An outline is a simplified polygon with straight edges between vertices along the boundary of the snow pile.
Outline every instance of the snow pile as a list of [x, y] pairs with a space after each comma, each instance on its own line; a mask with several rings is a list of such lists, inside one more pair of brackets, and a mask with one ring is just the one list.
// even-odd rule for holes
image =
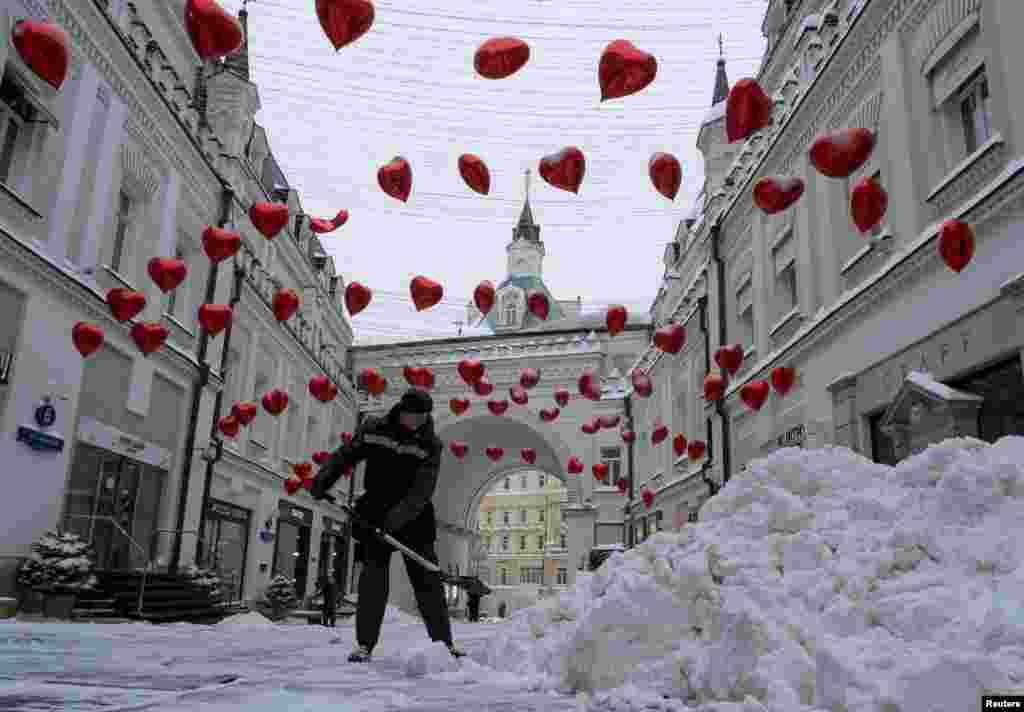
[[222, 620], [217, 624], [221, 626], [240, 627], [272, 628], [276, 625], [263, 615], [255, 611], [242, 613], [227, 617]]
[[386, 606], [383, 624], [422, 624], [420, 618], [405, 612], [393, 605], [389, 604]]
[[948, 440], [892, 468], [873, 463], [845, 448], [785, 449], [752, 463], [702, 509], [702, 521], [677, 533], [659, 533], [626, 554], [615, 553], [596, 574], [559, 598], [520, 612], [474, 658], [487, 667], [543, 683], [543, 688], [586, 693], [590, 710], [651, 709], [710, 712], [961, 712], [978, 707], [982, 693], [1021, 690], [1024, 675], [1024, 438], [1010, 437], [992, 446], [973, 439]]

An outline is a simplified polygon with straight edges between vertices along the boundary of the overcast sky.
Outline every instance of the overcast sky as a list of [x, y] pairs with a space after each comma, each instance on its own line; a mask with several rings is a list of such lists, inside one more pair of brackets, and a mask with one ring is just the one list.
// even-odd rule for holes
[[[766, 0], [517, 0], [414, 0], [377, 2], [375, 24], [361, 39], [335, 53], [319, 26], [312, 0], [249, 0], [251, 63], [263, 107], [256, 120], [267, 129], [271, 147], [308, 214], [331, 219], [342, 207], [350, 212], [349, 223], [323, 240], [345, 282], [360, 281], [375, 292], [372, 305], [352, 319], [357, 343], [451, 337], [476, 284], [486, 278], [497, 284], [506, 274], [506, 248], [523, 203], [525, 170], [532, 169], [531, 203], [547, 250], [543, 276], [555, 299], [583, 299], [585, 312], [616, 302], [644, 311], [659, 288], [662, 251], [699, 192], [704, 168], [695, 144], [700, 123], [709, 108], [721, 32], [730, 82], [755, 74], [765, 45], [760, 30]], [[603, 48], [614, 39], [626, 39], [658, 58], [658, 77], [644, 92], [600, 105], [596, 68]], [[495, 36], [517, 36], [531, 45], [530, 63], [510, 78], [494, 81], [480, 78], [473, 69], [473, 55], [482, 41]], [[586, 176], [578, 196], [550, 187], [536, 176], [538, 159], [569, 145], [581, 147], [587, 159]], [[657, 150], [674, 153], [683, 165], [683, 187], [673, 203], [654, 191], [647, 176], [648, 159]], [[413, 191], [406, 205], [384, 194], [377, 185], [377, 169], [396, 155], [406, 156], [413, 168]], [[456, 165], [461, 153], [476, 153], [489, 165], [491, 195], [479, 196], [463, 184]], [[418, 314], [408, 296], [409, 281], [421, 273], [445, 286], [444, 302]], [[224, 8], [237, 12], [243, 0], [221, 0]]]

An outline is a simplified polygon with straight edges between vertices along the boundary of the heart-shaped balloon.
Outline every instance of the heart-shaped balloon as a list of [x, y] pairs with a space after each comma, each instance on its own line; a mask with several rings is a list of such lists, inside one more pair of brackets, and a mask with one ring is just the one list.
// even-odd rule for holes
[[744, 385], [740, 390], [740, 398], [751, 410], [758, 411], [763, 405], [769, 393], [769, 383], [764, 380], [754, 380]]
[[619, 98], [639, 92], [653, 82], [657, 73], [657, 62], [654, 56], [635, 47], [631, 42], [619, 39], [612, 42], [606, 47], [600, 59], [598, 73], [602, 102], [611, 99]]
[[528, 464], [534, 464], [536, 461], [536, 451], [531, 448], [525, 448], [521, 450], [521, 454], [522, 460]]
[[458, 441], [451, 441], [449, 444], [449, 449], [454, 456], [459, 459], [463, 459], [468, 452], [468, 447], [465, 443]]
[[249, 214], [250, 220], [256, 229], [267, 239], [274, 239], [288, 223], [289, 213], [287, 204], [276, 202], [256, 202], [250, 209]]
[[745, 139], [755, 132], [769, 125], [772, 102], [756, 80], [749, 78], [739, 80], [730, 90], [726, 104], [726, 130], [728, 142], [731, 143]]
[[284, 484], [286, 492], [289, 496], [294, 496], [303, 485], [303, 481], [296, 477], [289, 477]]
[[493, 392], [494, 388], [492, 383], [484, 377], [482, 377], [474, 383], [472, 387], [474, 392], [478, 395], [484, 397], [488, 396]]
[[581, 427], [581, 431], [589, 435], [593, 435], [597, 432], [598, 428], [593, 422], [584, 423]]
[[650, 490], [645, 488], [641, 493], [641, 497], [644, 504], [645, 508], [650, 509], [653, 504], [654, 498], [654, 493]]
[[677, 434], [673, 439], [673, 450], [676, 456], [681, 456], [686, 453], [688, 442], [686, 437], [682, 434]]
[[289, 320], [299, 308], [300, 300], [297, 294], [293, 291], [289, 289], [279, 289], [275, 294], [272, 301], [272, 306], [275, 317], [279, 322], [284, 322]]
[[595, 382], [595, 375], [591, 369], [586, 369], [578, 380], [578, 389], [581, 395], [591, 400], [600, 400], [601, 393], [600, 389]]
[[321, 466], [330, 458], [330, 453], [326, 451], [318, 451], [312, 454], [312, 460], [316, 465]]
[[567, 471], [571, 474], [580, 474], [583, 470], [583, 464], [579, 461], [577, 457], [571, 456], [567, 463]]
[[202, 236], [202, 240], [204, 251], [213, 263], [217, 263], [234, 256], [241, 247], [242, 242], [240, 233], [214, 227], [207, 227]]
[[407, 202], [411, 192], [412, 184], [412, 173], [410, 163], [403, 157], [397, 156], [378, 170], [378, 182], [382, 190], [387, 194], [403, 202]]
[[458, 160], [458, 168], [461, 176], [468, 187], [479, 194], [484, 195], [488, 195], [490, 186], [490, 174], [487, 166], [482, 159], [473, 154], [462, 154]]
[[579, 189], [585, 176], [585, 157], [581, 150], [574, 146], [569, 146], [556, 153], [545, 156], [539, 162], [539, 173], [543, 179], [553, 187], [578, 194]]
[[241, 25], [237, 19], [223, 9], [213, 0], [188, 0], [185, 7], [185, 26], [195, 50], [203, 62], [226, 56], [233, 53], [241, 47], [244, 38]]
[[940, 255], [949, 268], [958, 273], [964, 269], [973, 257], [975, 246], [973, 231], [968, 224], [955, 219], [945, 221], [941, 228], [938, 246]]
[[629, 444], [635, 442], [636, 435], [633, 430], [626, 429], [626, 430], [621, 431], [621, 437], [624, 443]]
[[595, 478], [596, 479], [604, 483], [608, 473], [608, 465], [604, 463], [597, 463], [592, 466], [592, 471]]
[[489, 459], [495, 462], [499, 461], [504, 455], [504, 448], [495, 446], [490, 446], [485, 449], [485, 453]]
[[470, 401], [465, 398], [452, 398], [449, 403], [452, 413], [458, 416], [466, 412], [470, 406]]
[[413, 385], [425, 390], [431, 390], [435, 383], [435, 376], [432, 370], [428, 367], [420, 367], [416, 373], [416, 381]]
[[566, 407], [570, 399], [570, 392], [565, 388], [559, 388], [554, 391], [553, 396], [557, 404], [562, 408]]
[[484, 375], [485, 368], [482, 362], [476, 359], [463, 359], [458, 362], [457, 369], [460, 376], [466, 384], [471, 386], [480, 380]]
[[667, 426], [663, 424], [659, 424], [652, 430], [651, 440], [654, 445], [658, 445], [666, 439], [669, 433], [669, 430]]
[[616, 486], [620, 494], [624, 495], [628, 488], [628, 482], [625, 478], [621, 478], [616, 482]]
[[60, 26], [52, 22], [21, 19], [16, 22], [12, 29], [12, 42], [23, 62], [38, 76], [56, 89], [60, 89], [66, 77], [70, 54], [68, 36]]
[[613, 337], [624, 330], [627, 319], [627, 311], [625, 306], [621, 305], [614, 305], [609, 307], [606, 313], [606, 325], [610, 336]]
[[861, 179], [854, 187], [851, 194], [851, 216], [858, 229], [863, 233], [867, 233], [880, 223], [886, 212], [888, 204], [888, 195], [882, 186], [872, 177], [868, 176]]
[[519, 380], [519, 385], [523, 388], [528, 390], [531, 389], [539, 383], [540, 377], [540, 373], [537, 369], [530, 367], [522, 369]]
[[232, 306], [223, 304], [202, 304], [198, 310], [198, 320], [203, 330], [211, 337], [216, 336], [222, 332], [231, 322], [233, 313]]
[[351, 478], [351, 477], [354, 472], [354, 466], [350, 464], [344, 467], [342, 471], [343, 476], [347, 478]]
[[875, 135], [871, 130], [863, 128], [854, 128], [820, 135], [809, 149], [809, 158], [819, 172], [823, 175], [833, 178], [847, 178], [860, 168], [870, 157], [875, 146]]
[[539, 411], [539, 418], [544, 422], [553, 422], [559, 416], [560, 412], [559, 408], [544, 408]]
[[263, 408], [271, 415], [276, 416], [280, 415], [287, 407], [290, 400], [287, 393], [280, 389], [275, 389], [263, 395], [261, 400]]
[[509, 401], [502, 399], [498, 400], [490, 400], [487, 402], [487, 406], [491, 413], [496, 416], [501, 416], [506, 412], [509, 406]]
[[664, 326], [656, 330], [654, 336], [654, 343], [657, 348], [662, 351], [671, 354], [677, 354], [683, 347], [685, 343], [686, 333], [684, 327], [677, 323], [671, 323]]
[[798, 201], [805, 191], [805, 183], [800, 177], [769, 176], [759, 179], [753, 189], [753, 198], [755, 203], [765, 214], [772, 215], [784, 211]]
[[737, 344], [723, 346], [716, 350], [714, 357], [716, 364], [731, 375], [735, 375], [741, 366], [744, 356], [744, 351], [742, 346]]
[[532, 314], [542, 321], [547, 320], [550, 310], [550, 303], [545, 293], [539, 290], [531, 290], [527, 296], [527, 302], [528, 308]]
[[495, 288], [492, 282], [486, 280], [479, 283], [474, 290], [473, 297], [474, 303], [478, 311], [483, 315], [489, 314], [495, 302]]
[[367, 368], [361, 371], [359, 377], [359, 384], [371, 395], [378, 396], [383, 394], [387, 388], [387, 382], [385, 377], [378, 371], [372, 368]]
[[87, 357], [99, 349], [102, 345], [104, 341], [104, 334], [101, 328], [95, 324], [84, 322], [79, 322], [72, 328], [72, 339], [75, 347], [83, 357]]
[[704, 381], [704, 396], [706, 401], [712, 402], [721, 400], [723, 398], [726, 385], [724, 378], [720, 375], [716, 374], [708, 374]]
[[604, 415], [599, 417], [599, 424], [602, 429], [609, 429], [617, 427], [621, 421], [621, 416], [617, 414], [615, 415]]
[[245, 403], [237, 403], [232, 408], [231, 414], [239, 421], [242, 426], [247, 426], [256, 418], [258, 411], [258, 407], [256, 403], [247, 402]]
[[790, 392], [795, 384], [796, 372], [792, 367], [776, 367], [771, 371], [770, 376], [771, 385], [779, 396], [785, 396]]
[[674, 200], [681, 186], [682, 175], [680, 163], [673, 154], [658, 152], [653, 154], [649, 161], [649, 175], [652, 182], [657, 191], [670, 200]]
[[130, 332], [132, 338], [141, 352], [146, 356], [150, 355], [159, 349], [166, 340], [169, 335], [168, 329], [159, 323], [137, 323], [132, 328]]
[[184, 261], [175, 258], [155, 257], [148, 262], [147, 271], [154, 283], [165, 293], [175, 289], [187, 276], [187, 266]]
[[346, 288], [344, 295], [345, 303], [350, 316], [354, 316], [364, 310], [370, 304], [372, 297], [372, 291], [358, 282], [351, 282]]
[[527, 404], [529, 399], [527, 390], [520, 385], [513, 385], [510, 389], [510, 399], [516, 404], [521, 406]]
[[292, 467], [294, 474], [302, 480], [306, 480], [312, 478], [312, 464], [308, 462], [303, 462], [301, 463], [295, 463]]
[[240, 423], [232, 416], [227, 416], [221, 418], [218, 422], [218, 428], [222, 434], [229, 438], [233, 438], [236, 437], [240, 429]]
[[699, 440], [691, 440], [687, 447], [687, 455], [690, 460], [695, 461], [700, 459], [704, 456], [706, 449], [706, 442]]
[[650, 377], [645, 373], [641, 371], [633, 371], [631, 374], [631, 381], [635, 394], [641, 397], [649, 397], [653, 392], [653, 383]]
[[529, 46], [521, 40], [513, 37], [500, 37], [490, 39], [481, 44], [474, 55], [474, 68], [479, 75], [485, 78], [494, 80], [506, 78], [519, 70], [528, 62], [530, 55]]
[[116, 320], [122, 323], [133, 318], [141, 312], [146, 307], [146, 299], [143, 293], [123, 288], [113, 288], [107, 294], [106, 300], [113, 316]]
[[345, 446], [351, 446], [353, 439], [353, 433], [345, 431], [347, 432], [341, 432], [340, 436], [342, 441]]
[[410, 294], [417, 311], [422, 311], [430, 308], [440, 302], [443, 296], [443, 289], [442, 285], [424, 276], [421, 275], [414, 278], [410, 284]]
[[410, 386], [414, 386], [418, 384], [419, 374], [418, 376], [419, 368], [417, 367], [404, 366], [402, 371], [403, 377]]
[[316, 12], [322, 29], [336, 51], [360, 38], [369, 30], [373, 23], [375, 16], [375, 9], [371, 0], [316, 0]]
[[349, 216], [348, 210], [341, 210], [333, 219], [329, 220], [318, 218], [310, 218], [310, 229], [317, 234], [326, 234], [334, 231], [346, 223]]
[[330, 399], [330, 391], [331, 383], [329, 378], [325, 376], [316, 376], [311, 378], [308, 385], [308, 389], [311, 395], [322, 403], [327, 403]]

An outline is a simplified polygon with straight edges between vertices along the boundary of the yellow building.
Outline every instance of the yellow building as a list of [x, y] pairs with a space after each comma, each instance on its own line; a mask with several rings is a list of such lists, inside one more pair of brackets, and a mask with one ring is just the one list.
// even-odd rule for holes
[[567, 500], [567, 491], [559, 479], [539, 471], [527, 470], [511, 474], [499, 480], [481, 502], [479, 513], [479, 529], [486, 558], [481, 563], [478, 574], [493, 590], [493, 594], [483, 599], [481, 610], [484, 614], [496, 615], [504, 602], [506, 615], [534, 603], [541, 597], [565, 589], [568, 579], [568, 553], [566, 537], [561, 518], [561, 508]]

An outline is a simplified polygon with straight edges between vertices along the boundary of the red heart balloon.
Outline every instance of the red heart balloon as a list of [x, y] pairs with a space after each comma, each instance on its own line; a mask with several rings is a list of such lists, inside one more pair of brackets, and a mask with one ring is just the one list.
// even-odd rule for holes
[[198, 320], [201, 326], [206, 333], [211, 336], [215, 336], [222, 332], [231, 322], [233, 313], [231, 305], [215, 304], [202, 304], [198, 310]]
[[302, 480], [306, 480], [312, 478], [312, 464], [307, 462], [297, 463], [293, 464], [292, 468], [295, 475]]
[[686, 438], [683, 434], [677, 434], [673, 439], [673, 449], [676, 455], [677, 456], [681, 456], [686, 453], [688, 442]]
[[187, 277], [187, 266], [181, 259], [154, 257], [149, 262], [147, 266], [147, 272], [155, 284], [165, 293], [175, 289]]
[[613, 305], [608, 308], [606, 315], [606, 325], [610, 336], [613, 337], [624, 330], [627, 319], [627, 311], [624, 305]]
[[311, 395], [321, 402], [325, 403], [329, 401], [331, 383], [328, 377], [324, 376], [315, 376], [309, 381], [308, 388]]
[[599, 417], [599, 424], [601, 428], [608, 429], [618, 427], [621, 421], [621, 415], [605, 415]]
[[706, 442], [698, 440], [689, 441], [687, 448], [687, 454], [689, 459], [695, 461], [700, 459], [703, 457], [706, 450]]
[[758, 411], [762, 407], [769, 393], [769, 382], [762, 380], [754, 380], [744, 385], [740, 390], [740, 398], [751, 410]]
[[596, 425], [591, 422], [587, 422], [589, 423], [584, 423], [581, 427], [581, 431], [589, 435], [592, 435], [596, 433], [598, 429]]
[[490, 39], [481, 44], [474, 55], [474, 68], [479, 75], [485, 78], [494, 80], [506, 78], [519, 70], [528, 62], [530, 55], [529, 46], [523, 41], [513, 37], [501, 37]]
[[543, 157], [539, 164], [539, 172], [542, 178], [553, 187], [578, 194], [579, 189], [585, 175], [585, 160], [584, 155], [580, 149], [574, 146], [569, 146], [556, 153]]
[[354, 472], [354, 466], [350, 464], [344, 467], [342, 471], [343, 472], [343, 476], [347, 478], [351, 478], [351, 477]]
[[122, 323], [133, 318], [141, 312], [146, 307], [146, 299], [143, 293], [123, 288], [113, 288], [108, 292], [106, 300], [113, 316], [116, 320]]
[[217, 263], [235, 255], [241, 247], [242, 241], [239, 233], [215, 227], [207, 227], [202, 236], [204, 251], [212, 262]]
[[797, 177], [770, 176], [760, 179], [753, 188], [753, 198], [757, 207], [767, 214], [772, 215], [784, 211], [798, 201], [805, 191], [805, 184], [803, 180]]
[[38, 76], [56, 89], [60, 89], [66, 77], [70, 54], [68, 36], [60, 26], [52, 22], [21, 19], [16, 22], [12, 29], [12, 41], [23, 62]]
[[346, 307], [351, 317], [354, 316], [364, 310], [369, 304], [372, 298], [372, 291], [358, 282], [351, 282], [346, 288], [344, 296]]
[[570, 392], [564, 388], [559, 388], [554, 391], [553, 396], [557, 404], [562, 408], [566, 407], [570, 399]]
[[449, 449], [454, 456], [459, 459], [463, 459], [468, 452], [468, 447], [465, 443], [457, 441], [453, 441], [449, 443]]
[[403, 369], [403, 377], [410, 386], [416, 386], [419, 377], [418, 374], [419, 368], [406, 366]]
[[733, 375], [737, 372], [742, 364], [744, 356], [744, 351], [742, 346], [738, 344], [732, 344], [718, 348], [715, 353], [714, 358], [717, 365], [724, 370]]
[[294, 496], [299, 489], [303, 487], [303, 481], [295, 477], [289, 477], [284, 484], [287, 495]]
[[597, 463], [592, 466], [592, 471], [595, 478], [600, 481], [604, 482], [607, 476], [608, 472], [608, 465], [604, 463]]
[[317, 234], [324, 234], [332, 232], [346, 223], [349, 216], [348, 210], [341, 210], [333, 219], [329, 220], [318, 218], [310, 218], [310, 229]]
[[369, 0], [316, 0], [316, 7], [317, 14], [321, 27], [336, 51], [358, 39], [368, 31], [372, 25], [375, 17], [374, 4]]
[[567, 467], [567, 471], [571, 474], [580, 474], [583, 470], [583, 465], [574, 455], [568, 460]]
[[407, 160], [400, 156], [396, 156], [392, 161], [378, 169], [378, 182], [382, 190], [387, 194], [403, 202], [407, 202], [411, 192], [412, 184], [412, 174], [411, 167]]
[[256, 202], [250, 209], [249, 214], [250, 220], [256, 229], [267, 239], [274, 239], [288, 223], [289, 213], [287, 204], [275, 202]]
[[685, 329], [682, 325], [675, 323], [671, 323], [659, 328], [654, 335], [654, 343], [657, 348], [662, 351], [671, 354], [677, 354], [684, 347], [686, 335]]
[[528, 464], [534, 464], [536, 460], [536, 453], [534, 449], [530, 448], [525, 448], [521, 450], [521, 454], [522, 460]]
[[312, 490], [313, 480], [312, 478], [303, 478], [302, 481], [302, 486], [305, 490], [310, 491]]
[[481, 379], [484, 375], [485, 368], [481, 361], [474, 359], [464, 359], [459, 361], [457, 368], [459, 374], [466, 384], [472, 386]]
[[169, 330], [159, 323], [137, 323], [132, 328], [130, 333], [132, 338], [141, 352], [147, 356], [155, 352], [163, 345], [169, 334]]
[[875, 135], [871, 130], [863, 128], [855, 128], [821, 135], [817, 138], [809, 150], [809, 158], [821, 174], [833, 178], [847, 178], [862, 166], [871, 157], [875, 144]]
[[851, 215], [855, 224], [862, 233], [866, 233], [879, 224], [886, 212], [888, 203], [887, 193], [878, 182], [871, 177], [865, 177], [858, 182], [853, 189], [851, 196]]
[[492, 282], [486, 280], [479, 283], [474, 290], [473, 297], [474, 303], [479, 312], [483, 315], [488, 314], [493, 307], [495, 300], [495, 288]]
[[487, 406], [491, 413], [496, 416], [501, 416], [507, 411], [509, 404], [507, 400], [502, 399], [500, 400], [490, 400], [487, 402]]
[[578, 390], [580, 394], [586, 397], [595, 387], [594, 380], [595, 376], [592, 370], [588, 368], [581, 375], [578, 380]]
[[339, 390], [337, 386], [332, 382], [329, 386], [329, 390], [327, 396], [328, 402], [333, 400], [339, 395]]
[[772, 102], [755, 79], [745, 78], [737, 82], [729, 92], [726, 105], [726, 130], [728, 142], [731, 143], [745, 139], [755, 132], [769, 125]]
[[602, 101], [619, 98], [639, 92], [654, 81], [657, 71], [657, 62], [654, 56], [638, 49], [631, 42], [619, 39], [612, 42], [606, 47], [600, 59], [598, 73]]
[[790, 367], [776, 367], [771, 371], [770, 378], [772, 386], [778, 395], [783, 396], [787, 395], [792, 389], [795, 384], [795, 380], [796, 374], [794, 369]]
[[414, 385], [425, 390], [431, 390], [435, 383], [435, 375], [429, 367], [419, 367], [417, 374], [417, 381]]
[[248, 402], [235, 404], [232, 408], [231, 414], [239, 421], [242, 426], [248, 426], [255, 418], [258, 412], [258, 406], [254, 403]]
[[345, 431], [347, 432], [341, 432], [340, 436], [345, 446], [350, 446], [352, 442], [353, 438], [353, 433]]
[[649, 490], [645, 488], [642, 492], [641, 495], [645, 508], [649, 509], [653, 504], [654, 498], [654, 494]]
[[458, 416], [466, 412], [470, 406], [470, 401], [465, 398], [452, 398], [449, 403], [452, 413]]
[[557, 408], [544, 408], [539, 411], [539, 415], [541, 420], [545, 422], [553, 422], [559, 415], [561, 411]]
[[371, 395], [378, 396], [383, 394], [386, 390], [387, 386], [386, 378], [377, 370], [370, 368], [362, 370], [359, 376], [359, 384]]
[[440, 302], [443, 296], [443, 287], [438, 283], [424, 276], [417, 276], [411, 281], [410, 288], [411, 297], [418, 312], [430, 308]]
[[681, 186], [682, 175], [680, 163], [673, 154], [658, 152], [653, 154], [649, 161], [649, 175], [652, 182], [657, 191], [670, 200], [674, 200]]
[[326, 451], [320, 451], [313, 453], [312, 458], [313, 462], [318, 465], [323, 465], [330, 458], [330, 453]]
[[485, 449], [486, 456], [493, 461], [496, 462], [502, 458], [504, 454], [504, 449], [500, 447], [494, 447], [490, 446]]
[[527, 390], [520, 385], [515, 385], [510, 388], [510, 397], [513, 402], [521, 406], [527, 404], [529, 400]]
[[272, 306], [275, 317], [279, 322], [284, 322], [289, 320], [299, 308], [300, 300], [297, 294], [293, 291], [289, 289], [279, 289], [275, 294], [272, 301]]
[[705, 400], [712, 402], [721, 400], [723, 398], [726, 385], [724, 378], [717, 374], [708, 374], [704, 381], [704, 394]]
[[527, 297], [527, 304], [530, 312], [540, 320], [547, 320], [550, 310], [550, 304], [546, 295], [541, 290], [532, 290]]
[[265, 410], [271, 415], [278, 416], [287, 408], [289, 400], [288, 394], [284, 391], [279, 389], [275, 389], [263, 395], [262, 404]]
[[641, 397], [649, 397], [653, 392], [653, 383], [649, 376], [645, 373], [640, 371], [633, 371], [631, 375], [631, 382], [635, 393]]
[[663, 424], [658, 424], [652, 432], [651, 440], [654, 445], [658, 445], [666, 439], [669, 433], [668, 427]]
[[527, 367], [522, 370], [520, 376], [519, 383], [521, 387], [528, 390], [531, 389], [539, 383], [540, 378], [540, 374], [538, 370], [531, 367]]
[[218, 428], [223, 435], [230, 438], [236, 437], [240, 428], [240, 423], [232, 416], [227, 416], [221, 418], [218, 422]]
[[493, 384], [488, 381], [485, 377], [481, 377], [478, 381], [474, 383], [472, 387], [475, 393], [480, 396], [485, 397], [489, 395], [493, 392], [494, 388]]
[[955, 219], [945, 221], [940, 229], [939, 246], [939, 252], [942, 258], [951, 269], [958, 273], [966, 267], [973, 257], [975, 242], [973, 232], [970, 225]]
[[203, 62], [232, 54], [241, 47], [243, 40], [243, 30], [238, 20], [224, 10], [213, 0], [188, 0], [185, 9], [185, 25], [195, 50]]
[[104, 334], [101, 328], [97, 325], [85, 322], [79, 322], [72, 328], [72, 337], [73, 343], [76, 348], [83, 357], [88, 357], [102, 346], [104, 339]]
[[628, 488], [628, 480], [620, 478], [616, 483], [616, 487], [617, 487], [620, 494], [625, 494]]
[[624, 443], [629, 444], [635, 442], [636, 435], [634, 431], [629, 429], [621, 431], [621, 436]]
[[458, 160], [458, 169], [464, 181], [470, 189], [482, 195], [488, 195], [490, 186], [490, 174], [487, 166], [482, 159], [473, 154], [462, 154]]

